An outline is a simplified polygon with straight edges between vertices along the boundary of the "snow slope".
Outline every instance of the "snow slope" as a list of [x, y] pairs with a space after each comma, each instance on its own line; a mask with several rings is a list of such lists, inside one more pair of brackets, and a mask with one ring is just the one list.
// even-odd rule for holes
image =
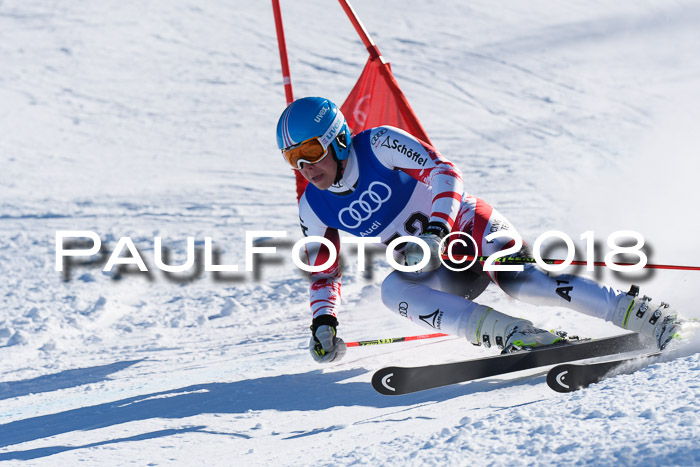
[[[270, 2], [56, 2], [1, 0], [0, 11], [0, 298], [0, 461], [30, 465], [87, 464], [191, 465], [486, 464], [700, 465], [699, 358], [697, 341], [677, 350], [676, 356], [568, 396], [549, 391], [539, 370], [394, 398], [377, 395], [368, 383], [374, 370], [388, 364], [412, 365], [479, 357], [494, 353], [453, 338], [354, 349], [337, 365], [321, 368], [309, 358], [307, 284], [290, 260], [290, 245], [299, 238], [293, 178], [279, 158], [273, 129], [285, 103]], [[603, 1], [407, 2], [354, 0], [353, 5], [380, 48], [435, 145], [463, 169], [467, 189], [497, 206], [530, 242], [549, 229], [565, 231], [583, 251], [582, 232], [594, 230], [601, 257], [609, 233], [629, 228], [645, 235], [651, 263], [700, 265], [697, 185], [700, 108], [700, 3], [680, 0]], [[322, 94], [341, 103], [361, 72], [367, 54], [340, 7], [331, 1], [282, 2], [295, 96]], [[378, 285], [390, 269], [379, 256], [370, 275], [358, 273], [354, 254], [346, 259], [340, 333], [348, 341], [424, 333], [381, 307]], [[283, 230], [289, 234], [255, 272], [215, 275], [198, 271], [168, 275], [154, 267], [153, 236], [161, 236], [176, 265], [184, 261], [188, 235], [201, 251], [206, 236], [212, 237], [224, 263], [243, 265], [247, 230]], [[152, 272], [104, 273], [98, 264], [75, 266], [67, 279], [54, 270], [56, 230], [96, 231], [110, 253], [122, 236], [131, 236]], [[687, 316], [700, 317], [693, 297], [700, 272], [660, 271], [624, 275], [600, 270], [596, 277], [621, 289], [638, 282], [644, 293], [670, 302]], [[489, 288], [478, 301], [549, 326], [596, 338], [616, 333], [614, 326], [558, 308], [546, 309], [520, 304]]]

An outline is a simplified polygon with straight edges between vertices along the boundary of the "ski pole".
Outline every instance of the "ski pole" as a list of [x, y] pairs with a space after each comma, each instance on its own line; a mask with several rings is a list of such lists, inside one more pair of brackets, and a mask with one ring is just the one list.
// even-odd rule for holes
[[[535, 263], [535, 259], [526, 257], [503, 257], [494, 260], [493, 263], [508, 264], [524, 264]], [[643, 268], [652, 269], [690, 270], [700, 271], [700, 267], [696, 266], [668, 265], [662, 264], [646, 264]], [[443, 259], [448, 260], [473, 261], [484, 262], [490, 257], [484, 256], [462, 255], [453, 255], [451, 259], [446, 255], [442, 255]], [[562, 264], [566, 260], [556, 259], [542, 259], [541, 261], [547, 264]], [[580, 261], [576, 260], [569, 263], [572, 265], [588, 265], [588, 261]], [[632, 263], [614, 262], [613, 264], [621, 266], [631, 266], [638, 263]], [[608, 266], [605, 262], [596, 261], [591, 264], [594, 266]]]
[[392, 338], [372, 340], [361, 341], [351, 342], [346, 342], [346, 347], [355, 347], [375, 345], [386, 344], [411, 341], [415, 340], [435, 338], [440, 337], [445, 337], [449, 334], [439, 333], [435, 333], [433, 334], [429, 334], [413, 336], [408, 336]]

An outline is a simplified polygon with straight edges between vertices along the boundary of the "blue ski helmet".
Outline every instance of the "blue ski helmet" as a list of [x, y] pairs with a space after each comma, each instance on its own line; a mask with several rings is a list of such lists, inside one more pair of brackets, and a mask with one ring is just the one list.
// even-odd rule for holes
[[346, 121], [341, 111], [334, 103], [327, 99], [319, 97], [306, 97], [297, 100], [290, 104], [281, 115], [277, 127], [277, 140], [278, 148], [282, 150], [313, 138], [318, 137], [323, 147], [327, 149], [329, 145], [333, 147], [337, 160], [344, 160], [349, 156], [350, 140], [350, 132]]

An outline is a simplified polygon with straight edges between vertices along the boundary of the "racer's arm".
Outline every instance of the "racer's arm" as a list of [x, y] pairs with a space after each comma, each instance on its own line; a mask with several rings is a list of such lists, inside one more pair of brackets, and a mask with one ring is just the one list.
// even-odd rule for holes
[[[327, 226], [318, 218], [310, 207], [305, 196], [301, 197], [299, 205], [299, 210], [301, 227], [305, 236], [319, 236], [324, 237], [332, 242], [338, 255], [333, 263], [323, 271], [310, 273], [310, 308], [314, 319], [322, 315], [336, 316], [337, 309], [340, 304], [341, 276], [339, 264], [340, 241], [338, 230]], [[325, 264], [328, 259], [330, 253], [326, 246], [319, 243], [309, 242], [306, 246], [307, 264], [313, 266]]]
[[420, 182], [431, 187], [433, 196], [429, 225], [443, 225], [446, 229], [446, 233], [450, 232], [457, 216], [464, 191], [462, 174], [458, 168], [430, 145], [419, 140], [403, 130], [388, 126], [383, 126], [373, 129], [370, 137], [373, 142], [372, 148], [378, 160], [387, 168], [401, 170]]

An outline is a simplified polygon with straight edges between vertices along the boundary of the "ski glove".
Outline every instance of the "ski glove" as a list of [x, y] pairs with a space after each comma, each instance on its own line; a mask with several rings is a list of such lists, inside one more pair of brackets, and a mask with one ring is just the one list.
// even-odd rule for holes
[[320, 363], [326, 363], [334, 361], [339, 361], [344, 355], [346, 350], [346, 346], [343, 340], [337, 337], [337, 333], [336, 329], [338, 322], [334, 316], [330, 315], [320, 315], [314, 319], [311, 326], [312, 334], [309, 344], [310, 353], [314, 360]]
[[[430, 257], [428, 262], [421, 270], [415, 272], [425, 272], [432, 271], [439, 268], [441, 264], [440, 258], [445, 249], [443, 244], [441, 248], [440, 242], [449, 231], [443, 224], [435, 222], [431, 222], [423, 233], [417, 237], [426, 243], [430, 250]], [[423, 260], [424, 254], [422, 247], [417, 243], [412, 242], [408, 244], [404, 252], [405, 262], [406, 266], [412, 266], [418, 264]]]

